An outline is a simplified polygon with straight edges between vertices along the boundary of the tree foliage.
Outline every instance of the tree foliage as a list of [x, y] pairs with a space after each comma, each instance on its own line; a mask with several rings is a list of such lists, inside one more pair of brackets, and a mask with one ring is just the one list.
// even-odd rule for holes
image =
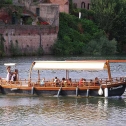
[[[98, 44], [99, 46], [99, 48], [97, 47], [97, 42], [99, 42], [99, 40], [102, 44], [101, 37], [103, 35], [107, 42], [105, 43], [109, 42], [111, 43], [105, 36], [104, 31], [98, 28], [98, 26], [93, 23], [93, 21], [85, 19], [80, 19], [77, 17], [76, 16], [63, 13], [60, 13], [60, 23], [59, 28], [58, 39], [54, 45], [53, 44], [52, 50], [53, 54], [58, 55], [78, 55], [82, 54], [89, 55], [100, 55], [105, 53], [103, 52], [102, 54], [102, 49], [99, 50], [100, 46], [100, 44]], [[110, 53], [111, 52], [115, 52], [116, 51], [111, 49]], [[106, 48], [108, 47], [107, 45]], [[85, 51], [86, 49], [86, 53]], [[115, 45], [114, 46], [115, 48]]]
[[3, 4], [12, 4], [12, 0], [0, 0], [0, 3]]
[[116, 39], [110, 40], [112, 41], [108, 40], [105, 36], [104, 36], [100, 37], [100, 38], [97, 42], [97, 39], [91, 40], [83, 49], [83, 53], [86, 55], [112, 55], [116, 53], [116, 49], [117, 41], [114, 40]]
[[91, 10], [93, 11], [94, 15], [94, 20], [97, 25], [106, 32], [107, 35], [110, 40], [114, 38], [116, 39], [118, 43], [117, 42], [118, 47], [117, 45], [118, 52], [122, 53], [124, 49], [123, 48], [126, 43], [126, 34], [125, 36], [126, 30], [126, 1], [124, 0], [91, 0]]
[[98, 33], [101, 33], [101, 29], [100, 31], [98, 28], [92, 21], [84, 19], [80, 19], [73, 15], [66, 14], [64, 13], [60, 13], [60, 23], [59, 28], [58, 39], [55, 44], [54, 44], [52, 48], [53, 54], [59, 55], [57, 54], [64, 55], [78, 55], [83, 54], [83, 48], [86, 44], [87, 43], [93, 39], [96, 38]]
[[124, 0], [91, 0], [91, 9], [93, 10], [94, 14], [95, 21], [99, 26], [101, 28], [107, 32], [108, 32], [112, 29], [113, 25], [113, 24], [117, 19], [118, 17], [123, 11], [122, 5]]

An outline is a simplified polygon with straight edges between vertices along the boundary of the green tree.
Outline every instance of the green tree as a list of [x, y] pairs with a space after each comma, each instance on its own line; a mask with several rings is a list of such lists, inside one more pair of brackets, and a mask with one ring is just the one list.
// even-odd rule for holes
[[116, 39], [110, 40], [109, 40], [105, 37], [107, 36], [102, 36], [98, 39], [91, 40], [87, 45], [86, 43], [86, 45], [83, 49], [83, 53], [86, 55], [112, 55], [116, 53], [116, 49], [117, 41], [114, 40]]
[[117, 20], [119, 16], [123, 11], [123, 4], [126, 4], [126, 1], [124, 0], [91, 0], [91, 10], [93, 10], [94, 14], [94, 19], [96, 23], [97, 23], [99, 27], [105, 31], [108, 36], [110, 35], [110, 31], [113, 29], [114, 25], [113, 25], [116, 20], [117, 22]]
[[[96, 42], [95, 44], [91, 41], [99, 41], [99, 40], [101, 36], [105, 36], [105, 32], [102, 30], [98, 28], [98, 27], [93, 21], [85, 19], [80, 19], [77, 17], [76, 16], [63, 13], [60, 13], [60, 19], [59, 28], [58, 39], [54, 45], [53, 44], [52, 50], [53, 54], [58, 55], [75, 55], [86, 54], [90, 55], [94, 54], [97, 55], [101, 55], [101, 52], [98, 47], [96, 48], [94, 47], [98, 44]], [[109, 41], [107, 38], [106, 39]], [[86, 53], [85, 51], [86, 49]], [[92, 52], [93, 49], [93, 53]], [[95, 48], [95, 51], [94, 49]], [[87, 50], [88, 49], [90, 50]]]
[[3, 4], [12, 4], [12, 0], [0, 0], [0, 3]]
[[92, 4], [91, 3], [91, 8], [94, 13], [94, 20], [100, 28], [104, 30], [109, 39], [112, 40], [114, 38], [116, 39], [117, 43], [117, 51], [120, 53], [122, 53], [124, 49], [124, 47], [126, 44], [126, 34], [125, 36], [126, 30], [126, 1], [124, 0], [91, 0]]

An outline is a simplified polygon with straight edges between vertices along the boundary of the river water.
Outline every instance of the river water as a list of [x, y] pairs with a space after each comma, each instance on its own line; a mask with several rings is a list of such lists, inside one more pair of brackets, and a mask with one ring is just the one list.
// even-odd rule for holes
[[[36, 97], [38, 96], [32, 97], [25, 97], [0, 95], [0, 126], [69, 126], [125, 126], [126, 124], [126, 92], [125, 92], [122, 97], [104, 98], [98, 98], [94, 97], [90, 98], [80, 97]], [[11, 63], [9, 62], [17, 63], [16, 67], [18, 68], [20, 75], [19, 73], [20, 78], [26, 78], [27, 80], [29, 71], [32, 62], [38, 60], [65, 60], [86, 59], [83, 57], [59, 57], [45, 56], [43, 57], [27, 57], [5, 58], [1, 58], [0, 61], [0, 77], [6, 77], [6, 70], [3, 64], [6, 63]], [[77, 78], [83, 75], [87, 77], [88, 78], [93, 78], [96, 76], [101, 77], [103, 76], [107, 77], [107, 75], [105, 71], [78, 71], [80, 72], [75, 71], [71, 71], [71, 72], [70, 76], [76, 78]], [[111, 66], [112, 76], [116, 77], [117, 76], [125, 76], [126, 74], [126, 63], [114, 63], [116, 64], [111, 63], [110, 66]], [[47, 75], [47, 78], [58, 76], [60, 78], [64, 76], [64, 71], [42, 71], [41, 73], [41, 77]], [[33, 77], [35, 77], [36, 72], [33, 72]], [[88, 59], [93, 59], [92, 57], [88, 57]]]

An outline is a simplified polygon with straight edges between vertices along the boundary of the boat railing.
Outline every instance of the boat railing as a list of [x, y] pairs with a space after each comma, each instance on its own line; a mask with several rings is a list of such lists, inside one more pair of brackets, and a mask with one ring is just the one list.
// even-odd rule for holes
[[20, 79], [17, 81], [9, 81], [7, 82], [6, 80], [2, 79], [0, 81], [0, 85], [4, 85], [14, 87], [12, 86], [17, 87], [22, 87], [23, 86], [28, 87], [28, 80], [24, 79]]
[[125, 82], [125, 78], [123, 77], [115, 77], [111, 79], [105, 78], [101, 78], [103, 79], [99, 78], [99, 83], [95, 83], [95, 79], [86, 79], [86, 81], [85, 81], [81, 84], [79, 84], [79, 79], [73, 79], [71, 83], [67, 83], [69, 82], [67, 81], [64, 83], [61, 81], [55, 83], [53, 80], [45, 80], [44, 84], [42, 86], [41, 81], [41, 80], [36, 82], [35, 84], [34, 82], [34, 86], [38, 86], [49, 87], [77, 87], [78, 85], [78, 87], [93, 86], [99, 86], [103, 84], [106, 85], [115, 83], [114, 84], [122, 83], [120, 82]]
[[13, 86], [18, 87], [30, 87], [28, 86], [33, 87], [80, 87], [93, 86], [108, 85], [112, 84], [116, 84], [124, 82], [126, 82], [126, 77], [114, 77], [110, 79], [106, 78], [99, 78], [99, 83], [95, 83], [95, 79], [86, 79], [86, 81], [85, 81], [81, 84], [79, 84], [79, 79], [73, 79], [71, 83], [67, 83], [69, 82], [67, 81], [64, 83], [61, 81], [55, 83], [53, 80], [45, 80], [44, 84], [41, 84], [41, 78], [40, 80], [32, 79], [30, 81], [25, 79], [20, 79], [17, 81], [10, 82], [6, 82], [6, 81], [1, 79], [0, 81], [0, 85], [9, 85], [13, 87]]
[[116, 84], [124, 82], [126, 82], [126, 77], [114, 77], [110, 79], [106, 78], [102, 79], [100, 79], [100, 84], [107, 85], [112, 84]]

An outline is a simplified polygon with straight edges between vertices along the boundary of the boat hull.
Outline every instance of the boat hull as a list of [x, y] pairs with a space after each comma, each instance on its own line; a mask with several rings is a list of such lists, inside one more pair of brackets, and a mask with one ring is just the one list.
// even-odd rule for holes
[[96, 88], [90, 87], [52, 87], [54, 88], [50, 87], [28, 87], [22, 88], [24, 87], [20, 88], [22, 87], [19, 88], [15, 87], [11, 88], [13, 87], [7, 87], [1, 86], [0, 88], [0, 92], [3, 94], [12, 95], [10, 94], [21, 95], [28, 95], [33, 96], [31, 95], [35, 96], [33, 95], [42, 96], [56, 96], [54, 95], [61, 96], [88, 96], [86, 97], [91, 96], [103, 96], [101, 97], [105, 96], [105, 88], [109, 89], [108, 90], [108, 92], [107, 96], [121, 96], [125, 91], [126, 84], [120, 84], [115, 86], [111, 86], [105, 87], [104, 85], [102, 89], [103, 93], [104, 94], [99, 94], [98, 91], [99, 91], [99, 87], [94, 87]]

